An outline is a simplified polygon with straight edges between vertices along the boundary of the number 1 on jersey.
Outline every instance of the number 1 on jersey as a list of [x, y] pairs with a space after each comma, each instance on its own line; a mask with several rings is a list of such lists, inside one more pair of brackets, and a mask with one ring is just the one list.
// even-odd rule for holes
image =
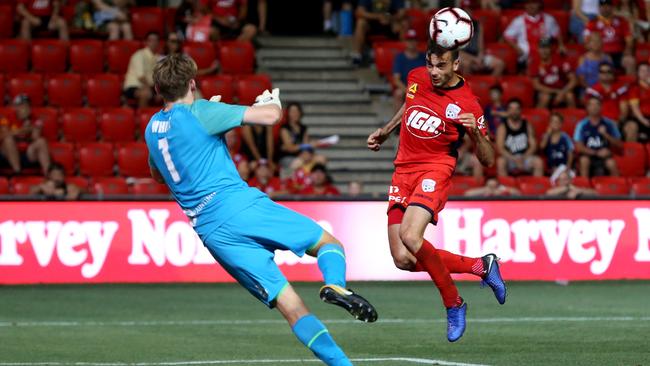
[[180, 182], [180, 177], [172, 160], [169, 151], [169, 147], [168, 142], [166, 138], [158, 139], [158, 147], [161, 151], [164, 160], [168, 170], [172, 178], [173, 182], [177, 183]]

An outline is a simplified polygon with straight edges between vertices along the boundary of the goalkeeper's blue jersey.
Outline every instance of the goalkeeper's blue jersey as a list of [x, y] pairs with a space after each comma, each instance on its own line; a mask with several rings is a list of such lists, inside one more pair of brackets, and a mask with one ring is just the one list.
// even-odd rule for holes
[[246, 107], [208, 101], [202, 99], [190, 104], [175, 104], [167, 113], [163, 110], [152, 116], [146, 128], [145, 139], [148, 147], [150, 164], [161, 173], [173, 196], [189, 218], [192, 224], [201, 236], [208, 234], [238, 212], [246, 208], [265, 195], [258, 190], [250, 187], [241, 179], [228, 151], [224, 136], [227, 131], [241, 125]]

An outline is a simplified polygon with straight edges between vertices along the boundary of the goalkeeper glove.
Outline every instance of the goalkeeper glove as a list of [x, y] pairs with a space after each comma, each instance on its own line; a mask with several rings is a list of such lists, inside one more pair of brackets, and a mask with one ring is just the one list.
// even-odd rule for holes
[[279, 100], [279, 88], [274, 88], [271, 93], [266, 89], [262, 94], [257, 96], [253, 105], [254, 106], [261, 106], [266, 105], [273, 104], [282, 109], [280, 98]]

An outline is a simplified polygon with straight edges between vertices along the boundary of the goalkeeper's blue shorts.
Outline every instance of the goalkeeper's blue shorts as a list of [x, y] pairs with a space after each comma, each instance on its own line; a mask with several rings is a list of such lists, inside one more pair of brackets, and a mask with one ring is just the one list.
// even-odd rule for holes
[[220, 226], [217, 230], [202, 238], [205, 245], [216, 260], [243, 286], [252, 294], [269, 307], [274, 307], [276, 298], [288, 283], [286, 278], [273, 260], [275, 250], [290, 250], [298, 256], [303, 256], [305, 252], [316, 245], [320, 240], [324, 231], [317, 223], [307, 217], [274, 202], [265, 196], [258, 200], [254, 204], [240, 212]]

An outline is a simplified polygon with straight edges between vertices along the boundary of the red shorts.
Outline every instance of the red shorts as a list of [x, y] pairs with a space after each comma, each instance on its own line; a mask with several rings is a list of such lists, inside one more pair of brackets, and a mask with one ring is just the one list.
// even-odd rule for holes
[[444, 207], [447, 202], [451, 179], [449, 172], [440, 170], [435, 170], [431, 171], [424, 171], [409, 173], [394, 172], [388, 195], [389, 206], [388, 207], [388, 225], [397, 224], [401, 223], [402, 215], [409, 205], [422, 207], [432, 214], [432, 222], [435, 226], [438, 220], [438, 214]]

